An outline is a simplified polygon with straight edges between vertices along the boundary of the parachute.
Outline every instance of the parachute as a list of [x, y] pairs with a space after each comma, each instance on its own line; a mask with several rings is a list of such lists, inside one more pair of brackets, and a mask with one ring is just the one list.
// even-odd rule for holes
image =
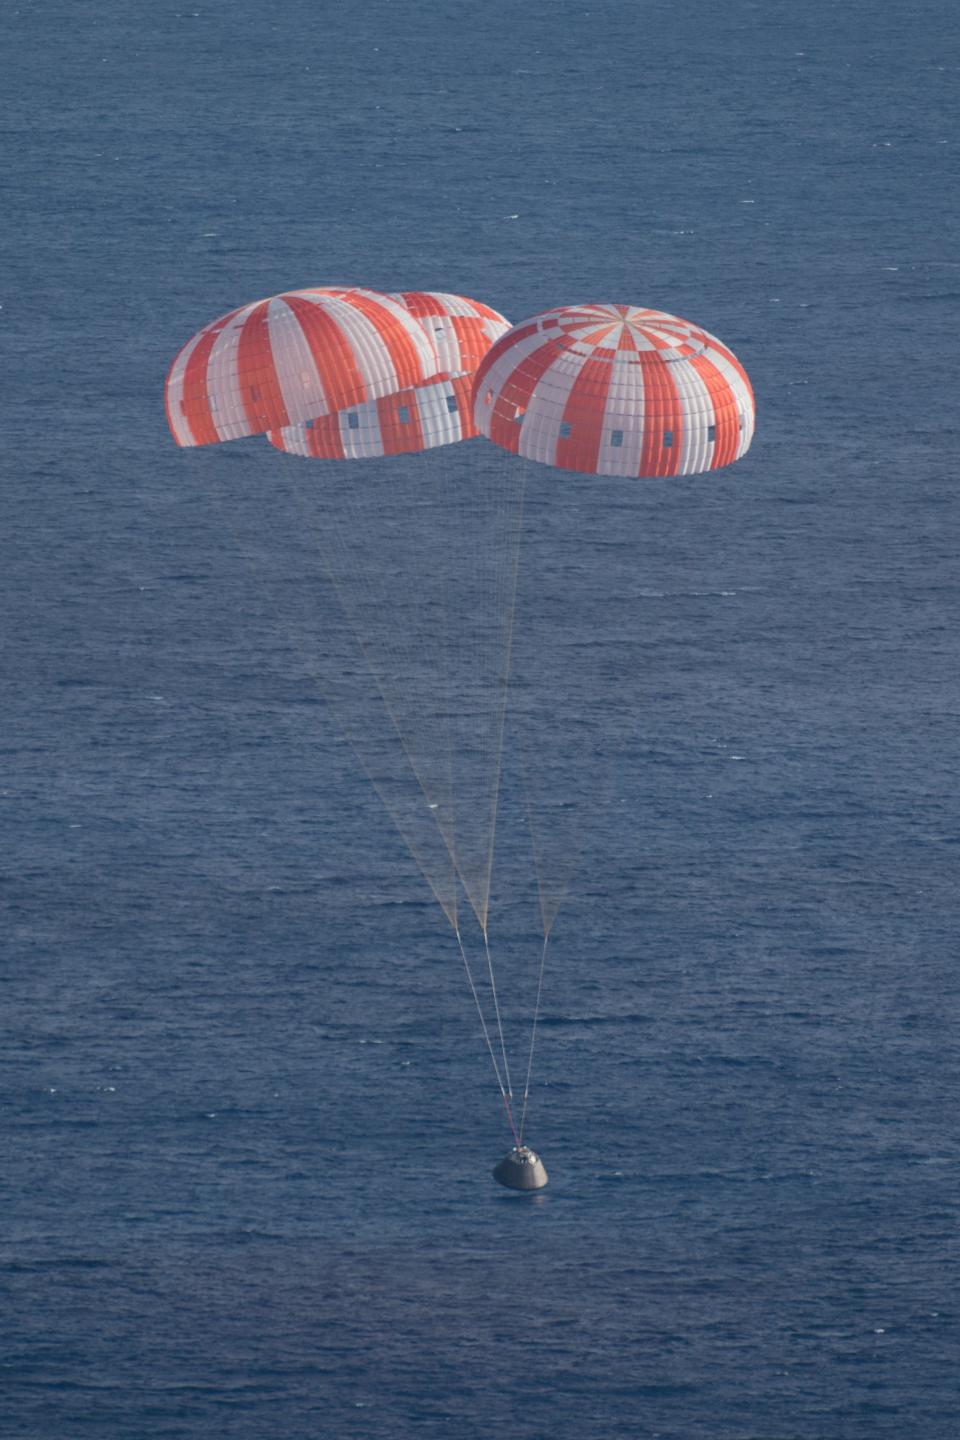
[[743, 456], [749, 447], [754, 430], [754, 401], [749, 379], [733, 353], [709, 332], [665, 312], [623, 305], [593, 304], [565, 307], [541, 313], [513, 327], [487, 352], [476, 373], [474, 422], [482, 434], [509, 452], [549, 465], [586, 474], [639, 478], [690, 475], [720, 468]]
[[[590, 476], [630, 479], [688, 476], [724, 467], [747, 453], [755, 430], [755, 403], [748, 375], [731, 350], [703, 328], [659, 310], [622, 304], [583, 304], [554, 308], [519, 323], [495, 341], [478, 366], [474, 384], [474, 422], [479, 432], [502, 450], [545, 467]], [[589, 705], [591, 687], [566, 664], [562, 683], [580, 687], [574, 703], [554, 703], [547, 718], [552, 734], [551, 756], [530, 742], [526, 749], [534, 758], [526, 776], [528, 817], [538, 883], [544, 936], [520, 1123], [520, 1143], [522, 1147], [549, 936], [577, 863], [583, 827], [558, 778], [578, 765], [584, 749], [581, 714]], [[573, 717], [568, 735], [561, 737], [558, 716]], [[562, 743], [567, 747], [567, 767], [558, 760]]]
[[[563, 711], [570, 725], [568, 765], [583, 752], [582, 702], [565, 706], [525, 693], [519, 716], [544, 735], [549, 725], [555, 749], [530, 742], [527, 805], [543, 930], [519, 1127], [512, 1111], [513, 1092], [488, 936], [488, 925], [527, 468], [504, 462], [502, 451], [556, 470], [625, 479], [688, 476], [726, 466], [746, 453], [754, 434], [755, 410], [751, 381], [731, 350], [705, 329], [661, 311], [626, 305], [588, 304], [551, 309], [516, 325], [480, 301], [444, 292], [383, 293], [363, 288], [329, 287], [291, 291], [238, 308], [198, 331], [176, 355], [166, 381], [167, 418], [177, 444], [194, 447], [256, 435], [298, 460], [286, 474], [304, 476], [299, 460], [332, 461], [293, 489], [304, 520], [296, 541], [316, 546], [367, 669], [350, 661], [326, 694], [346, 735], [453, 928], [515, 1145], [495, 1174], [506, 1185], [527, 1190], [547, 1183], [542, 1163], [523, 1143], [548, 941], [578, 857], [558, 754]], [[500, 1054], [499, 1059], [459, 925], [461, 891], [479, 921]], [[561, 598], [567, 578], [554, 565], [551, 576]], [[494, 443], [468, 449], [458, 443], [479, 436]]]
[[[166, 400], [169, 426], [180, 445], [201, 445], [261, 434], [277, 449], [307, 460], [334, 461], [294, 487], [298, 542], [310, 537], [357, 643], [336, 677], [321, 663], [308, 667], [453, 928], [515, 1140], [509, 1071], [487, 929], [522, 491], [509, 473], [477, 477], [438, 453], [476, 435], [472, 419], [472, 380], [483, 354], [511, 323], [482, 302], [443, 292], [384, 294], [365, 289], [320, 288], [289, 292], [239, 308], [204, 327], [180, 350], [167, 375]], [[457, 907], [460, 886], [479, 920], [500, 1052], [497, 1058], [461, 932]], [[291, 558], [283, 553], [272, 568], [287, 569]], [[389, 469], [364, 463], [390, 456]], [[275, 505], [283, 478], [272, 487]]]
[[507, 320], [493, 309], [466, 297], [436, 292], [407, 292], [386, 297], [398, 303], [419, 320], [436, 350], [440, 376], [405, 389], [396, 389], [360, 404], [340, 406], [335, 411], [270, 431], [268, 437], [278, 449], [305, 457], [331, 459], [368, 458], [417, 452], [475, 437], [477, 431], [472, 420], [472, 386], [477, 367], [492, 343], [510, 328]]
[[419, 384], [442, 373], [438, 348], [427, 331], [401, 302], [374, 291], [356, 288], [318, 288], [287, 292], [237, 308], [202, 328], [180, 349], [169, 370], [165, 390], [167, 420], [176, 442], [182, 446], [203, 445], [256, 435], [331, 414]]

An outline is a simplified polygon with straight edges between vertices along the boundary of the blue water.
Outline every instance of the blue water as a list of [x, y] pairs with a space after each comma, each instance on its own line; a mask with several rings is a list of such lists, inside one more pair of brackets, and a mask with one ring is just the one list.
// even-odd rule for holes
[[[2, 301], [6, 356], [0, 569], [3, 735], [0, 1368], [4, 1437], [393, 1440], [508, 1433], [520, 1440], [860, 1440], [955, 1437], [958, 1412], [958, 773], [956, 397], [960, 268], [955, 243], [958, 18], [953, 3], [743, 3], [364, 4], [24, 0], [6, 9]], [[534, 1201], [497, 1190], [488, 1173], [508, 1142], [447, 925], [296, 657], [305, 587], [255, 589], [231, 536], [286, 526], [290, 462], [252, 442], [186, 456], [167, 437], [160, 400], [166, 363], [193, 329], [237, 303], [287, 287], [337, 282], [469, 292], [517, 319], [562, 301], [634, 301], [686, 315], [727, 340], [752, 373], [759, 435], [743, 463], [711, 479], [630, 487], [541, 479], [532, 493], [518, 623], [517, 674], [555, 710], [559, 785], [583, 802], [583, 859], [554, 934], [530, 1133], [553, 1177]], [[515, 766], [527, 741], [509, 739], [492, 932], [516, 1051], [537, 955]], [[334, 624], [317, 591], [314, 643]], [[572, 553], [577, 584], [556, 583]]]

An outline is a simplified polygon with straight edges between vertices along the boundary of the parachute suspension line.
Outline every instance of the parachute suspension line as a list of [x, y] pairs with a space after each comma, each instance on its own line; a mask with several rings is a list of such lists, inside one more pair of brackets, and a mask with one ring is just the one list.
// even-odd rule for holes
[[523, 1096], [519, 1133], [519, 1144], [522, 1145], [526, 1119], [533, 1065], [534, 1052], [541, 1002], [545, 965], [549, 936], [549, 928], [545, 933], [541, 958], [535, 1007], [525, 1084]]
[[[346, 738], [398, 828], [455, 931], [484, 1036], [514, 1138], [519, 1140], [510, 1102], [514, 1096], [487, 929], [490, 886], [501, 773], [524, 506], [524, 483], [509, 472], [493, 475], [493, 484], [466, 486], [468, 507], [476, 510], [476, 521], [465, 530], [448, 572], [462, 619], [454, 631], [443, 583], [437, 594], [441, 634], [458, 638], [461, 661], [475, 680], [474, 702], [459, 714], [461, 744], [467, 747], [466, 793], [458, 797], [470, 807], [478, 784], [486, 790], [485, 815], [466, 855], [460, 854], [460, 814], [450, 791], [447, 809], [443, 793], [453, 781], [449, 702], [432, 707], [412, 679], [416, 656], [432, 636], [392, 626], [375, 562], [371, 570], [369, 540], [360, 552], [348, 537], [369, 535], [370, 523], [357, 524], [356, 516], [370, 502], [375, 486], [348, 487], [338, 497], [325, 489], [321, 534], [311, 523], [300, 486], [292, 487], [330, 582], [419, 791], [427, 801], [439, 836], [480, 920], [502, 1065], [498, 1061], [459, 931], [456, 900], [450, 902], [434, 866], [429, 865], [365, 756], [347, 715], [341, 717]], [[459, 491], [445, 456], [441, 457], [441, 492], [452, 499]], [[465, 587], [454, 578], [466, 560]], [[386, 619], [371, 630], [369, 620], [386, 612]], [[486, 533], [488, 544], [465, 543]], [[431, 759], [430, 775], [423, 771], [420, 760]]]
[[452, 896], [444, 896], [420, 852], [420, 847], [416, 845], [408, 832], [408, 828], [401, 819], [397, 808], [392, 802], [368, 765], [355, 738], [350, 734], [345, 717], [339, 716], [341, 727], [354, 755], [395, 826], [427, 884], [452, 927], [456, 930], [459, 922], [455, 881]]
[[[443, 742], [446, 759], [446, 816], [442, 824], [438, 816], [437, 821], [455, 871], [459, 874], [456, 853], [456, 798], [454, 780], [453, 738], [450, 714], [450, 644], [451, 622], [448, 599], [449, 581], [440, 583], [438, 590], [440, 622], [437, 628], [437, 659], [442, 687], [440, 700]], [[440, 447], [436, 459], [436, 467], [443, 495], [449, 494], [454, 478], [451, 456], [447, 453], [452, 447]]]
[[447, 468], [447, 502], [453, 509], [444, 566], [447, 585], [441, 596], [446, 620], [449, 674], [452, 682], [450, 721], [455, 736], [451, 780], [451, 837], [455, 866], [481, 929], [487, 926], [499, 787], [511, 635], [517, 584], [518, 551], [522, 520], [522, 490], [510, 468], [487, 465], [482, 450], [470, 449], [471, 463], [460, 454], [440, 461]]
[[[441, 687], [438, 699], [446, 761], [446, 802], [444, 818], [435, 816], [455, 872], [470, 904], [458, 854], [458, 825], [457, 792], [454, 763], [454, 697], [457, 678], [453, 663], [453, 619], [451, 611], [452, 574], [446, 569], [450, 559], [446, 552], [434, 563], [441, 580], [437, 590], [440, 623], [436, 628], [438, 672], [441, 678]], [[447, 502], [446, 521], [452, 527], [456, 518], [451, 497], [456, 493], [454, 487], [463, 484], [463, 458], [455, 463], [452, 445], [438, 448], [433, 460], [441, 494]]]
[[471, 992], [477, 1011], [483, 1036], [492, 1064], [509, 1124], [516, 1143], [521, 1144], [515, 1123], [510, 1102], [510, 1096], [505, 1086], [491, 1040], [486, 1021], [458, 926], [455, 926], [455, 933]]
[[[361, 621], [363, 603], [374, 613], [389, 614], [393, 606], [375, 587], [378, 560], [385, 558], [381, 543], [370, 544], [369, 507], [377, 486], [372, 477], [364, 485], [332, 484], [322, 489], [322, 530], [317, 533], [299, 486], [292, 486], [292, 493], [304, 516], [304, 534], [313, 534], [316, 550], [390, 725], [417, 786], [425, 800], [450, 867], [451, 887], [441, 874], [435, 857], [429, 866], [413, 836], [412, 813], [404, 820], [362, 755], [369, 738], [353, 735], [346, 713], [340, 715], [341, 726], [355, 754], [454, 928], [458, 921], [455, 895], [456, 858], [451, 847], [450, 826], [445, 814], [450, 804], [450, 735], [445, 724], [441, 736], [429, 736], [430, 720], [412, 713], [411, 698], [417, 689], [410, 679], [412, 651], [402, 649], [397, 628], [386, 621], [375, 629]], [[415, 738], [433, 754], [446, 754], [446, 778], [425, 774], [422, 755], [415, 749]], [[347, 536], [367, 536], [364, 554], [370, 562], [365, 573], [362, 559], [351, 550]], [[425, 636], [417, 634], [421, 646], [423, 650]], [[393, 676], [392, 686], [387, 682], [386, 673]]]
[[[384, 679], [382, 661], [378, 663], [372, 653], [372, 645], [362, 631], [355, 604], [347, 596], [347, 581], [349, 574], [349, 564], [341, 541], [335, 564], [331, 542], [336, 546], [336, 539], [331, 526], [318, 546], [324, 569], [333, 586], [342, 610], [348, 621], [361, 654], [369, 670], [379, 695], [407, 759], [427, 802], [434, 810], [434, 817], [443, 834], [443, 828], [436, 816], [436, 795], [429, 778], [424, 777], [421, 766], [412, 753], [410, 742], [397, 716], [395, 704], [388, 693], [389, 688]], [[404, 676], [409, 667], [403, 663], [404, 657], [393, 635], [383, 657], [392, 661], [396, 686], [400, 677]], [[363, 584], [368, 597], [372, 594], [369, 578]], [[398, 690], [399, 699], [406, 699]], [[449, 756], [449, 739], [446, 748]]]
[[369, 669], [382, 702], [412, 770], [428, 804], [434, 807], [433, 792], [428, 782], [424, 778], [412, 754], [406, 737], [397, 719], [394, 707], [387, 695], [378, 668], [372, 660], [369, 647], [359, 629], [350, 607], [345, 598], [341, 582], [327, 557], [323, 556], [324, 567], [333, 585], [344, 612], [348, 619], [359, 649]]
[[[445, 884], [436, 862], [431, 863], [423, 851], [422, 843], [415, 838], [409, 822], [372, 769], [364, 752], [366, 747], [350, 716], [349, 707], [337, 700], [314, 655], [301, 644], [298, 648], [301, 662], [337, 718], [341, 730], [362, 770], [366, 775], [453, 929], [458, 926], [458, 908], [453, 861], [449, 855], [451, 884]], [[406, 745], [379, 685], [375, 671], [367, 656], [365, 646], [335, 570], [321, 544], [315, 541], [322, 564], [360, 651], [364, 657], [407, 761], [414, 773], [419, 789], [424, 790], [424, 785], [413, 764]], [[234, 524], [231, 506], [224, 504], [219, 507], [225, 514], [225, 525], [233, 531], [237, 545], [255, 580], [260, 578], [252, 556]], [[303, 515], [303, 534], [309, 536], [314, 528], [305, 498], [297, 484], [289, 486], [289, 494]], [[263, 602], [259, 586], [255, 584], [252, 589], [262, 611]]]
[[572, 883], [579, 865], [584, 842], [584, 826], [579, 826], [572, 844], [556, 854], [549, 846], [556, 836], [565, 839], [569, 828], [563, 823], [574, 807], [562, 802], [549, 811], [546, 799], [541, 807], [540, 819], [535, 818], [534, 810], [532, 766], [523, 778], [525, 806], [544, 934], [548, 936]]
[[512, 1099], [513, 1094], [499, 1005], [489, 945], [487, 929], [485, 925], [482, 931], [490, 985], [500, 1044], [504, 1071], [506, 1079], [506, 1093]]
[[[500, 625], [505, 629], [503, 670], [500, 680], [502, 696], [499, 715], [490, 840], [486, 880], [486, 892], [488, 899], [491, 885], [495, 831], [498, 812], [502, 771], [505, 724], [512, 659], [513, 635], [516, 607], [525, 498], [525, 478], [521, 472], [516, 505], [516, 528], [513, 540], [513, 561], [512, 572], [506, 582], [507, 596], [500, 602], [504, 614]], [[485, 944], [487, 928], [485, 908], [483, 926]]]

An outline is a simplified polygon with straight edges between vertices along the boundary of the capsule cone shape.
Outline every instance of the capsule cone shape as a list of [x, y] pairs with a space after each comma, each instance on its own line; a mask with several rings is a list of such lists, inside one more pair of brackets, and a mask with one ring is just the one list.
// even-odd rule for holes
[[519, 1146], [511, 1150], [493, 1170], [493, 1177], [504, 1187], [522, 1191], [539, 1190], [547, 1185], [548, 1177], [545, 1167], [538, 1155], [526, 1146]]

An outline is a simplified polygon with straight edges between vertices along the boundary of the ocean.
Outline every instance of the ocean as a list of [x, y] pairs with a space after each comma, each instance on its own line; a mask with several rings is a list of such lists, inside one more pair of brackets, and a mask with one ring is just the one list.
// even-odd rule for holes
[[[872, 1440], [958, 1434], [958, 934], [957, 399], [957, 12], [953, 5], [558, 0], [539, 6], [224, 0], [22, 0], [6, 10], [1, 304], [6, 346], [0, 581], [2, 684], [0, 1058], [0, 1432], [11, 1439], [488, 1440]], [[163, 376], [192, 331], [234, 306], [283, 289], [338, 283], [472, 294], [516, 321], [563, 302], [620, 301], [670, 310], [718, 334], [747, 366], [757, 394], [758, 435], [743, 462], [709, 477], [627, 484], [528, 467], [490, 932], [515, 1075], [523, 1072], [541, 937], [525, 813], [526, 776], [539, 756], [568, 832], [569, 882], [550, 942], [528, 1131], [552, 1178], [535, 1197], [499, 1190], [489, 1174], [510, 1143], [451, 929], [338, 727], [329, 696], [344, 633], [308, 524], [316, 472], [257, 440], [180, 452], [163, 420]], [[446, 463], [510, 478], [515, 462], [476, 439]]]

